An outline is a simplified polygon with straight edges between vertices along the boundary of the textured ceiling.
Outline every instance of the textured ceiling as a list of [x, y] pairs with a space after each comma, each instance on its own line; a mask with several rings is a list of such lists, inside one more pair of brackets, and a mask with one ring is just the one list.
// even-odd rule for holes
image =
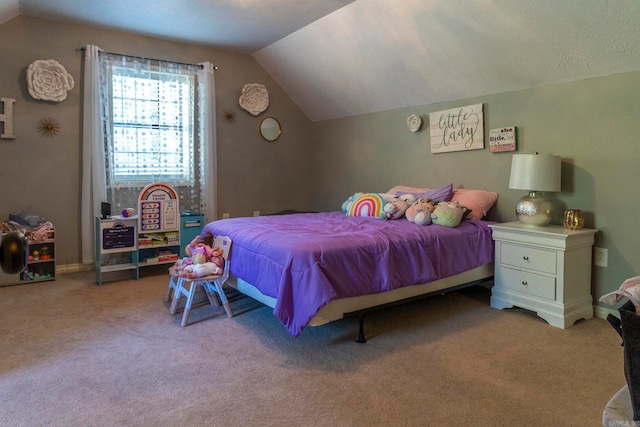
[[67, 22], [78, 22], [168, 39], [208, 44], [230, 50], [251, 53], [280, 39], [353, 1], [349, 0], [319, 0], [313, 1], [291, 0], [0, 0], [0, 19], [3, 15], [3, 9], [19, 9], [20, 14]]
[[312, 121], [316, 121], [529, 88], [630, 71], [640, 70], [640, 8], [638, 0], [622, 0], [604, 2], [597, 0], [472, 0], [359, 0], [257, 52], [254, 56], [281, 85]]
[[175, 40], [207, 44], [226, 49], [251, 53], [312, 121], [316, 121], [484, 95], [640, 70], [640, 2], [635, 0], [385, 0], [100, 0], [0, 0], [0, 23], [20, 14], [64, 21], [79, 22]]

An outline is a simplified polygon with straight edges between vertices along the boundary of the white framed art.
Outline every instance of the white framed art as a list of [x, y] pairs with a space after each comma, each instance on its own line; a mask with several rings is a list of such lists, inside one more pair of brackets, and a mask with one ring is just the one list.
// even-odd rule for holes
[[430, 129], [431, 153], [437, 153], [483, 149], [484, 145], [483, 116], [483, 104], [476, 104], [463, 107], [454, 108], [446, 110], [430, 113]]

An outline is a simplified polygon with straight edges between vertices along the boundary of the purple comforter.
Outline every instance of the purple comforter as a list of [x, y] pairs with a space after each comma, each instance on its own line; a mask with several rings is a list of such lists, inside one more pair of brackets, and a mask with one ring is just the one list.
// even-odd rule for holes
[[464, 220], [456, 229], [437, 225], [420, 226], [403, 219], [392, 221], [369, 218], [346, 217], [342, 212], [323, 213], [234, 218], [215, 221], [206, 225], [204, 230], [216, 235], [226, 235], [232, 239], [230, 273], [257, 287], [264, 294], [277, 299], [274, 314], [286, 327], [291, 335], [297, 336], [318, 310], [333, 299], [384, 292], [408, 285], [427, 283], [466, 271], [493, 261], [494, 248], [488, 221]]

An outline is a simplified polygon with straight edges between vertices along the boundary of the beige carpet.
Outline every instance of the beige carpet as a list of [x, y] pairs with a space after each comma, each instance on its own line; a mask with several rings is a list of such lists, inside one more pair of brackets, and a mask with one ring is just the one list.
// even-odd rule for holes
[[231, 304], [237, 316], [228, 319], [221, 307], [202, 306], [191, 313], [195, 323], [181, 329], [179, 315], [169, 316], [167, 303], [163, 302], [167, 281], [165, 276], [110, 282], [97, 286], [92, 272], [61, 275], [56, 281], [0, 288], [0, 426], [564, 426], [599, 426], [606, 401], [624, 384], [623, 355], [619, 337], [604, 319], [585, 320], [566, 330], [555, 329], [525, 310], [500, 311], [489, 308], [489, 291], [480, 286], [369, 315], [366, 322], [367, 344], [356, 344], [357, 319], [349, 319], [306, 330], [299, 338], [291, 338], [267, 307], [237, 293]]

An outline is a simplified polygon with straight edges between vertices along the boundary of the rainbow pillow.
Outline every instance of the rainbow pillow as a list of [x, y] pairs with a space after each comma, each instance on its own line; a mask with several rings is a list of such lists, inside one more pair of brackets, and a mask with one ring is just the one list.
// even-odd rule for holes
[[386, 215], [384, 211], [385, 200], [381, 194], [375, 193], [361, 193], [363, 194], [358, 194], [352, 199], [351, 203], [346, 212], [346, 216], [359, 217], [370, 217], [382, 219], [386, 219]]

